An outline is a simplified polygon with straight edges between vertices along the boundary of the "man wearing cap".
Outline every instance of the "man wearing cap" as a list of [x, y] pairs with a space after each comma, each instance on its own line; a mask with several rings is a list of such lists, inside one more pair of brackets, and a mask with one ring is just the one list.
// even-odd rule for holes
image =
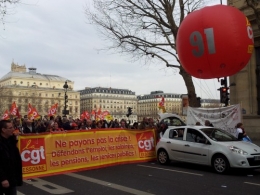
[[0, 121], [0, 183], [0, 194], [3, 195], [3, 194], [8, 195], [16, 195], [17, 193], [16, 186], [21, 186], [23, 182], [22, 179], [22, 162], [20, 154], [18, 149], [16, 145], [17, 141], [14, 135], [13, 136], [14, 130], [14, 128], [12, 123], [8, 120], [4, 120]]

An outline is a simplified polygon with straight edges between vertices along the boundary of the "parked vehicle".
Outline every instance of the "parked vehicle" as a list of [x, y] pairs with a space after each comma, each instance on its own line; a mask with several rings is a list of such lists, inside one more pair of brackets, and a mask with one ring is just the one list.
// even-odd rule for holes
[[260, 168], [260, 147], [254, 144], [249, 142], [239, 141], [237, 138], [225, 131], [217, 128], [204, 126], [179, 126], [177, 127], [169, 127], [165, 132], [158, 143], [156, 147], [157, 159], [160, 164], [166, 164], [173, 160], [205, 165], [212, 166], [217, 173], [225, 173], [231, 168], [254, 168], [252, 169]]
[[182, 126], [186, 125], [184, 121], [183, 121], [179, 115], [170, 113], [162, 113], [158, 114], [160, 118], [160, 119], [159, 123], [160, 122], [166, 123], [169, 126]]

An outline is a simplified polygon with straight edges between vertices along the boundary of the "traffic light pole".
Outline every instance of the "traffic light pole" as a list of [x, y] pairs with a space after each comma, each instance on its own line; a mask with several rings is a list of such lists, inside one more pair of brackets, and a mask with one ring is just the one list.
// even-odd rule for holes
[[67, 111], [67, 107], [68, 97], [67, 93], [68, 87], [67, 81], [65, 81], [65, 83], [63, 87], [65, 92], [64, 97], [64, 104], [63, 117], [66, 117], [67, 114], [69, 114], [69, 111]]
[[221, 86], [218, 90], [220, 90], [220, 102], [226, 105], [225, 106], [225, 107], [228, 106], [229, 102], [229, 91], [228, 93], [229, 87], [227, 85], [227, 77], [224, 77], [224, 79], [221, 79], [221, 84], [222, 88]]

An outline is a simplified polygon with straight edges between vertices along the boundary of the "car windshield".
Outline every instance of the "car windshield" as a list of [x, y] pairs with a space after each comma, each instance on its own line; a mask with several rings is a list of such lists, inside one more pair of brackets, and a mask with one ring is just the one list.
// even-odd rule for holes
[[186, 126], [186, 124], [178, 118], [176, 117], [169, 117], [164, 119], [161, 121], [165, 123], [169, 126]]
[[211, 139], [215, 141], [238, 141], [238, 139], [234, 136], [227, 132], [223, 130], [214, 128], [202, 128], [204, 129], [199, 129], [203, 132]]

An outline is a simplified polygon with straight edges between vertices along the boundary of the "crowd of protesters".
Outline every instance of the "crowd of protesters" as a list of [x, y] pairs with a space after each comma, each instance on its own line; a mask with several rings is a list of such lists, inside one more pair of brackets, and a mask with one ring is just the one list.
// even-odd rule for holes
[[121, 119], [119, 122], [117, 119], [109, 121], [103, 120], [98, 121], [89, 119], [73, 119], [72, 117], [50, 116], [51, 117], [45, 116], [40, 119], [34, 120], [29, 119], [25, 116], [21, 118], [16, 118], [12, 119], [14, 127], [17, 130], [22, 134], [40, 133], [64, 131], [79, 130], [103, 129], [108, 128], [117, 128], [137, 130], [151, 129], [155, 129], [157, 135], [163, 134], [166, 129], [167, 129], [168, 125], [163, 123], [159, 123], [159, 121], [155, 122], [153, 118], [144, 117], [141, 122], [135, 122], [131, 125], [129, 120]]
[[129, 120], [121, 119], [119, 122], [117, 119], [109, 121], [105, 120], [99, 120], [99, 121], [88, 119], [73, 119], [72, 117], [50, 116], [51, 117], [45, 116], [40, 119], [30, 120], [25, 116], [21, 118], [16, 118], [12, 119], [13, 123], [15, 129], [19, 130], [22, 134], [33, 133], [38, 133], [58, 131], [81, 130], [99, 129], [110, 128], [134, 129], [160, 129], [161, 125], [158, 121], [154, 122], [154, 119], [145, 117], [144, 116], [143, 121], [139, 122], [135, 122], [131, 125]]

